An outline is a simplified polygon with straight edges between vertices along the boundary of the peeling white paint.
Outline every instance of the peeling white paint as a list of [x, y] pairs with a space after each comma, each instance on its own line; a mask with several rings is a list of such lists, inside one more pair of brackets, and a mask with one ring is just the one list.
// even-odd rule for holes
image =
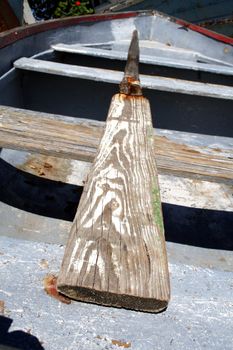
[[233, 211], [233, 186], [212, 182], [198, 180], [194, 179], [177, 177], [168, 175], [159, 175], [159, 181], [162, 201], [166, 203], [198, 208], [208, 209], [229, 211]]

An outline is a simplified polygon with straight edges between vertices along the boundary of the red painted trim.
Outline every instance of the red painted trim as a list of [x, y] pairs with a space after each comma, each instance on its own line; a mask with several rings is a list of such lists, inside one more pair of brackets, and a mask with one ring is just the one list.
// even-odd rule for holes
[[[0, 48], [4, 47], [13, 43], [20, 39], [49, 30], [58, 29], [56, 28], [71, 26], [83, 23], [90, 22], [90, 23], [95, 22], [108, 20], [115, 19], [120, 19], [136, 17], [143, 14], [141, 12], [125, 12], [121, 13], [107, 14], [102, 14], [82, 16], [65, 18], [64, 19], [50, 20], [22, 27], [18, 27], [0, 34]], [[146, 12], [147, 15], [151, 14], [151, 12]]]
[[221, 42], [231, 45], [233, 45], [233, 38], [229, 37], [223, 35], [209, 30], [199, 26], [185, 21], [180, 19], [175, 19], [175, 22], [180, 25], [187, 28], [204, 35], [214, 39]]

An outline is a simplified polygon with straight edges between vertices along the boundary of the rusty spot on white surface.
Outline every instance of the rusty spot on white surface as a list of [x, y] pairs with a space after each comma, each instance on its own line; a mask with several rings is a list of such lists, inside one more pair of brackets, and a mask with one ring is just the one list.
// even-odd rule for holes
[[49, 267], [48, 261], [45, 259], [41, 259], [41, 260], [39, 264], [41, 268], [46, 269]]
[[70, 302], [72, 301], [68, 298], [64, 296], [57, 291], [57, 278], [56, 276], [51, 274], [46, 276], [43, 281], [44, 287], [45, 290], [48, 295], [58, 300], [63, 303], [68, 304], [72, 303]]

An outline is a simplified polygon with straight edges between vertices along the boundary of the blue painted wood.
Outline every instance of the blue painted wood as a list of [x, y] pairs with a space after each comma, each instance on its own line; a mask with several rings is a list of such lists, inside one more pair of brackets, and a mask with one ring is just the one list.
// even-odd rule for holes
[[141, 9], [143, 10], [150, 9], [154, 9], [174, 16], [180, 18], [193, 22], [198, 22], [213, 19], [225, 17], [233, 14], [233, 0], [188, 0], [184, 1], [164, 0], [146, 0], [142, 2], [127, 8], [129, 10], [137, 10]]
[[[154, 10], [160, 11], [175, 17], [194, 23], [211, 22], [206, 27], [214, 31], [216, 31], [229, 36], [233, 36], [233, 0], [187, 0], [183, 1], [177, 0], [145, 0], [135, 5], [129, 6], [123, 10], [126, 11], [130, 11], [156, 9]], [[232, 19], [232, 21], [227, 21], [219, 25], [219, 20], [224, 18]]]

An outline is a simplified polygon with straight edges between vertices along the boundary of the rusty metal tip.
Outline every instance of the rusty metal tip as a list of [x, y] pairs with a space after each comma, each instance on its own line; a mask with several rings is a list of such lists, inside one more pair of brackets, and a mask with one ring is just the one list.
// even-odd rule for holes
[[129, 95], [142, 95], [139, 78], [139, 72], [138, 68], [139, 64], [139, 48], [138, 31], [134, 30], [132, 34], [132, 37], [128, 52], [128, 55], [123, 79], [120, 85], [120, 92]]

